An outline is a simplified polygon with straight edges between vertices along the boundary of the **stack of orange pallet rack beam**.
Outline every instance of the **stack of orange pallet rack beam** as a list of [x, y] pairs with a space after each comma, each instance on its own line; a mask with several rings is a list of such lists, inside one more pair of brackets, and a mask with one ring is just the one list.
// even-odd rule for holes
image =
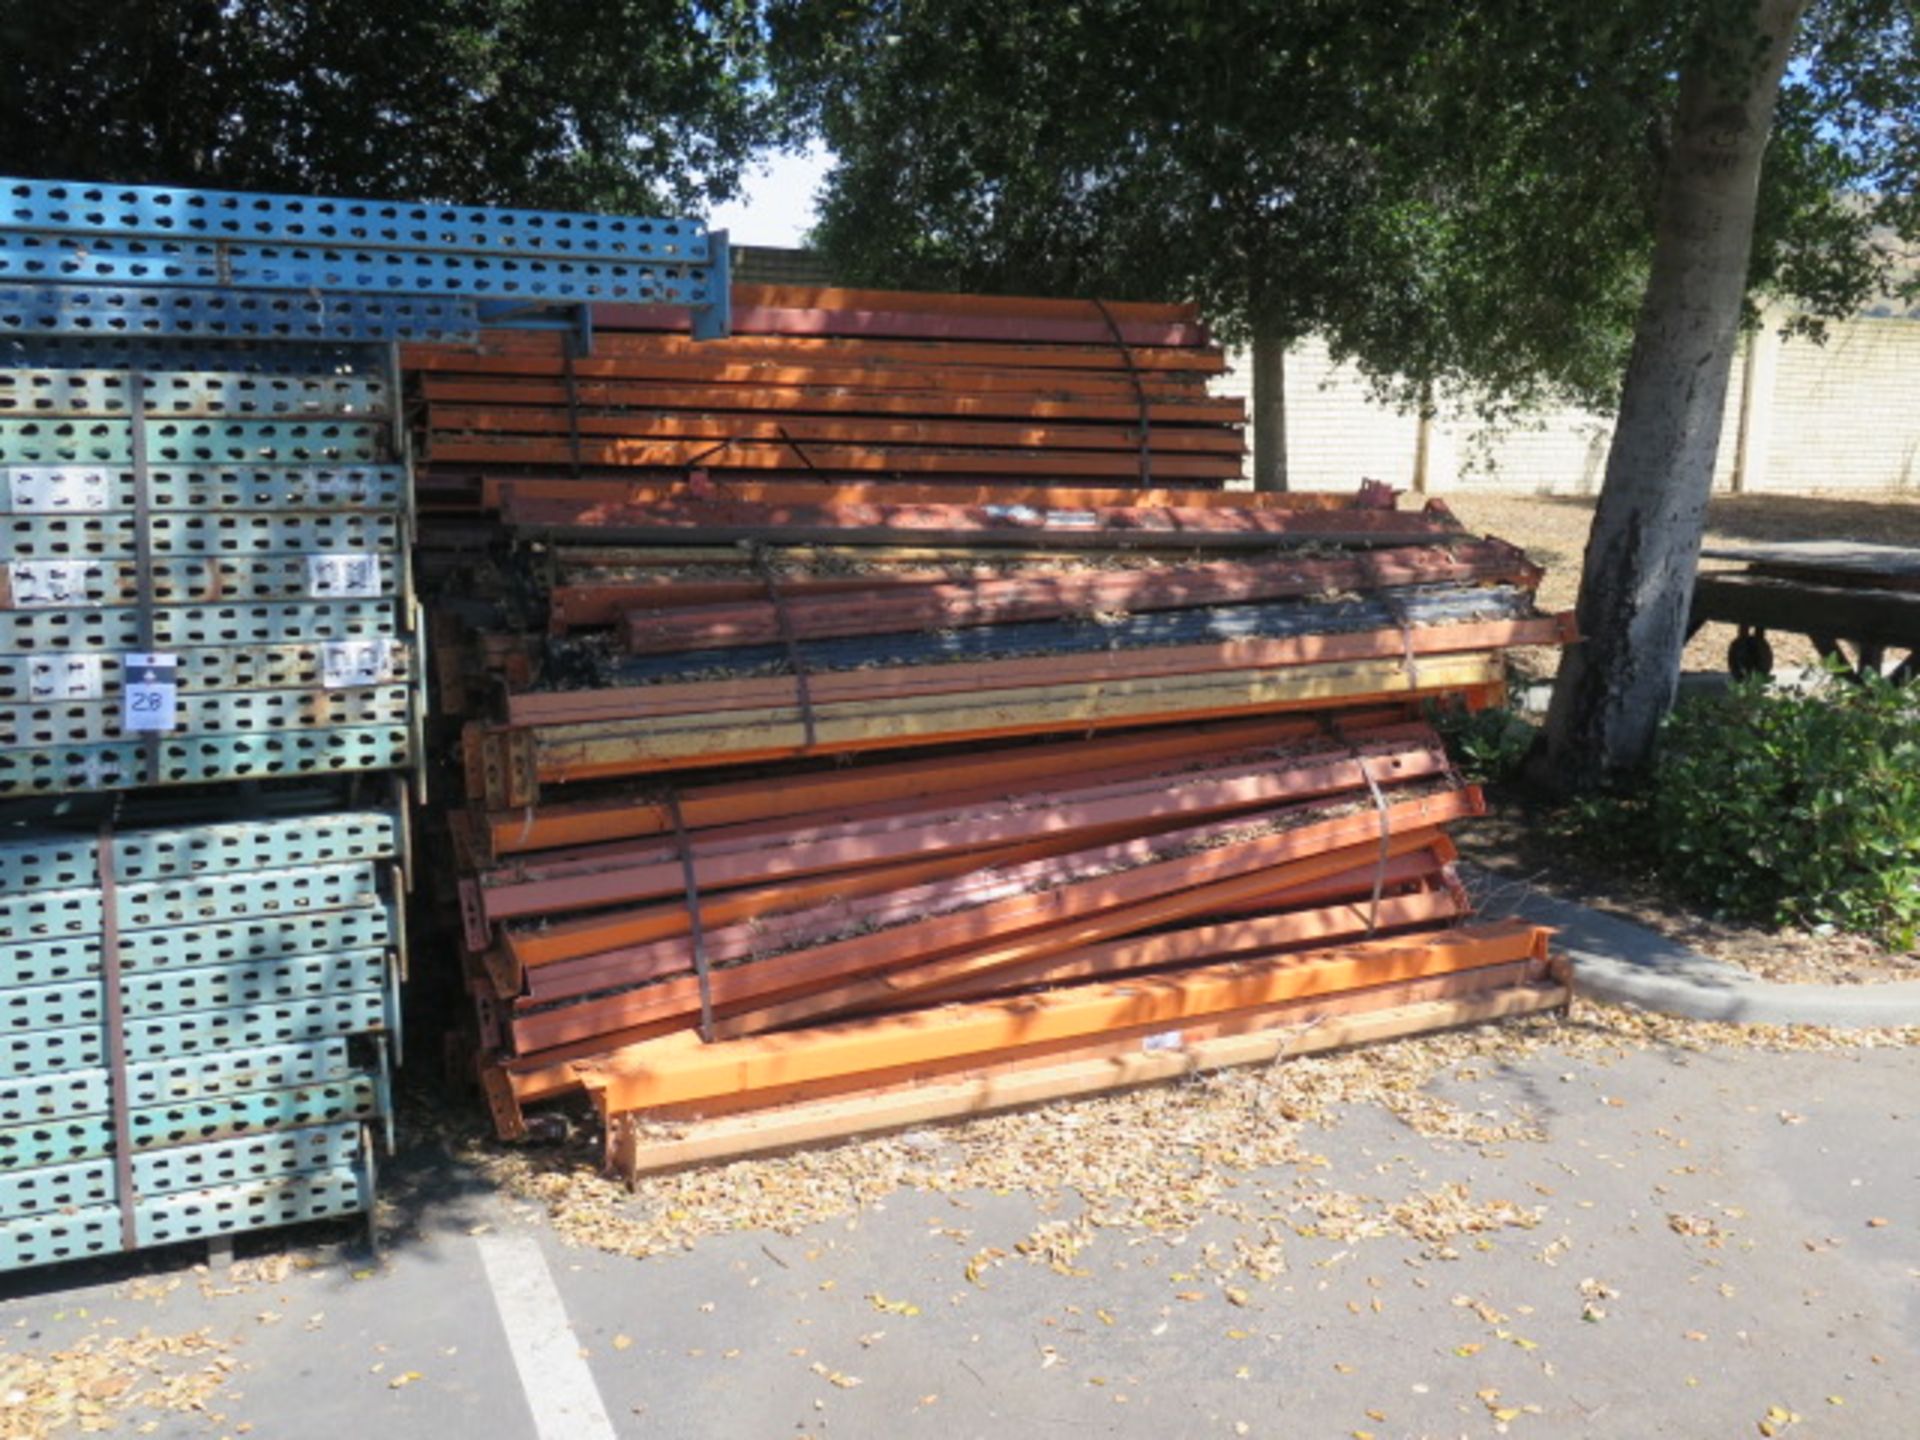
[[[1561, 1004], [1567, 992], [1538, 928], [1473, 921], [1445, 827], [1480, 811], [1423, 716], [1429, 704], [1484, 706], [1500, 696], [1507, 648], [1570, 641], [1570, 620], [1535, 609], [1539, 572], [1513, 547], [1467, 535], [1443, 506], [1403, 511], [1383, 486], [1344, 495], [1271, 496], [1147, 485], [1038, 484], [877, 468], [900, 479], [581, 470], [572, 461], [470, 472], [429, 434], [465, 485], [494, 547], [444, 569], [438, 678], [463, 800], [447, 813], [480, 1074], [501, 1133], [523, 1133], [529, 1104], [584, 1091], [605, 1119], [612, 1160], [632, 1173]], [[984, 315], [1028, 348], [1086, 349], [1077, 330], [1044, 341], [993, 301]], [[424, 349], [409, 358], [427, 393], [477, 358]], [[900, 312], [829, 291], [821, 326]], [[966, 297], [926, 297], [927, 329], [965, 331]], [[1109, 316], [1171, 335], [1187, 322], [1109, 308]], [[814, 344], [793, 302], [772, 338]], [[633, 375], [631, 404], [682, 379]], [[1008, 400], [1042, 404], [1048, 392], [1007, 388]]]
[[450, 508], [478, 504], [483, 482], [517, 470], [546, 484], [584, 470], [706, 468], [717, 474], [798, 474], [825, 481], [904, 476], [947, 481], [1213, 486], [1239, 476], [1244, 452], [1239, 402], [1207, 393], [1225, 362], [1189, 307], [735, 286], [730, 338], [695, 342], [683, 310], [643, 306], [595, 306], [590, 355], [580, 336], [556, 331], [494, 331], [475, 349], [416, 350], [421, 447], [433, 483], [422, 502]]

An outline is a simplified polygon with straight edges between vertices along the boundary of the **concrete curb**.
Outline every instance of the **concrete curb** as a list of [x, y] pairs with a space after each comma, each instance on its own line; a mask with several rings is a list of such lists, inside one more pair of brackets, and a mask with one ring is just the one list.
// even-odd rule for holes
[[1920, 982], [1845, 985], [1772, 983], [1705, 956], [1640, 925], [1570, 902], [1502, 883], [1498, 877], [1476, 870], [1467, 879], [1476, 894], [1491, 892], [1481, 912], [1489, 918], [1516, 917], [1557, 928], [1555, 947], [1573, 962], [1575, 991], [1589, 997], [1691, 1019], [1737, 1023], [1865, 1028], [1920, 1026]]

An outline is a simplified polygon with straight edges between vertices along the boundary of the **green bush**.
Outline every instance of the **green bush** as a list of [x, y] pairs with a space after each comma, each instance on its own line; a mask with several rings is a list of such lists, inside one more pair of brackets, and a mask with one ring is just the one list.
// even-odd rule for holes
[[[1685, 703], [1666, 721], [1645, 788], [1607, 817], [1615, 845], [1636, 847], [1679, 892], [1726, 912], [1777, 923], [1836, 926], [1910, 948], [1920, 930], [1920, 683], [1901, 687], [1870, 677], [1862, 684], [1836, 682], [1812, 694], [1773, 689], [1760, 680], [1738, 683], [1724, 696]], [[1603, 803], [1587, 807], [1589, 820], [1609, 808]]]
[[1429, 714], [1459, 772], [1466, 780], [1476, 783], [1503, 783], [1517, 777], [1539, 733], [1536, 726], [1511, 709], [1497, 706], [1471, 713], [1462, 707], [1430, 709]]

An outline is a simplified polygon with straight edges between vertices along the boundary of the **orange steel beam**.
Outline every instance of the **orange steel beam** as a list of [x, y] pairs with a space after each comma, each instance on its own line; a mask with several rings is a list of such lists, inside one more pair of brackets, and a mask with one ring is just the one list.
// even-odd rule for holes
[[[1129, 1086], [1238, 1063], [1269, 1063], [1288, 1056], [1565, 1004], [1566, 989], [1554, 985], [1530, 959], [1254, 1007], [1184, 1024], [1176, 1031], [1139, 1027], [996, 1052], [992, 1056], [965, 1055], [662, 1107], [610, 1117], [610, 1151], [638, 1158], [678, 1155], [693, 1161], [717, 1158], [710, 1143], [716, 1135], [759, 1136], [769, 1128], [783, 1133], [782, 1147], [859, 1131], [956, 1116]], [[792, 1123], [804, 1109], [827, 1109], [829, 1124], [808, 1135]], [[1081, 1072], [1085, 1082], [1048, 1091], [1032, 1087], [1062, 1073], [1062, 1066]], [[924, 1102], [963, 1086], [966, 1093], [932, 1115]], [[722, 1155], [772, 1147], [744, 1143], [720, 1151]]]
[[1136, 458], [1144, 440], [1154, 457], [1199, 451], [1241, 457], [1246, 447], [1238, 429], [1153, 427], [1143, 436], [1137, 425], [1102, 425], [962, 419], [822, 417], [784, 411], [767, 417], [737, 413], [707, 414], [654, 407], [612, 411], [442, 404], [429, 407], [425, 419], [429, 448], [471, 434], [519, 436], [578, 435], [639, 440], [773, 441], [788, 445], [840, 444], [883, 447], [978, 447], [1027, 450], [1122, 450]]
[[[684, 823], [692, 830], [819, 811], [833, 811], [893, 800], [915, 800], [941, 795], [991, 794], [1001, 788], [1056, 777], [1065, 765], [1079, 775], [1191, 756], [1197, 758], [1305, 738], [1325, 731], [1318, 719], [1262, 717], [1163, 732], [1132, 732], [1067, 741], [1019, 744], [996, 750], [938, 754], [934, 757], [837, 765], [801, 774], [712, 783], [685, 789], [679, 796]], [[485, 815], [485, 832], [493, 857], [621, 838], [666, 834], [674, 828], [665, 808], [647, 794], [597, 801], [564, 803]], [[1349, 729], [1362, 730], [1406, 718], [1408, 707], [1392, 706], [1348, 714]]]
[[[641, 407], [676, 410], [816, 414], [857, 414], [1138, 423], [1143, 412], [1139, 400], [1104, 391], [1082, 397], [1050, 388], [1046, 392], [963, 392], [830, 386], [681, 385], [620, 379], [576, 380], [570, 393], [564, 381], [543, 375], [495, 377], [441, 376], [425, 375], [420, 389], [429, 402], [501, 406]], [[1238, 399], [1197, 394], [1153, 398], [1145, 406], [1146, 419], [1153, 426], [1242, 425], [1245, 405]]]
[[[1387, 859], [1416, 841], [1405, 834], [1481, 811], [1479, 793], [1471, 789], [1399, 802], [1378, 816], [1371, 811], [1172, 859], [1158, 859], [1116, 874], [1071, 882], [1040, 894], [1016, 896], [960, 912], [714, 971], [709, 981], [716, 1014], [756, 1010], [811, 989], [942, 952], [989, 946], [1002, 963], [1035, 956], [1053, 941], [1053, 952], [1152, 924], [1205, 913], [1207, 907], [1353, 867], [1362, 857], [1338, 851], [1387, 836]], [[648, 987], [565, 1009], [517, 1018], [513, 1026], [517, 1050], [541, 1049], [604, 1031], [691, 1013], [700, 1007], [699, 985], [690, 977], [663, 980]], [[1158, 896], [1153, 909], [1140, 904]]]
[[524, 729], [472, 728], [490, 805], [531, 803], [541, 783], [577, 781], [715, 765], [932, 744], [966, 739], [1116, 728], [1289, 710], [1318, 710], [1444, 695], [1497, 682], [1500, 663], [1493, 653], [1470, 652], [1429, 657], [1413, 668], [1396, 659], [1172, 676], [814, 705], [810, 727], [796, 706], [649, 719], [610, 720]]
[[1178, 1022], [1288, 1000], [1546, 956], [1547, 931], [1516, 921], [1451, 931], [1419, 942], [1383, 941], [1263, 961], [1233, 962], [1179, 973], [878, 1019], [706, 1045], [681, 1034], [627, 1050], [582, 1075], [603, 1115], [794, 1084], [833, 1075], [872, 1071], [960, 1054], [986, 1054], [1056, 1038]]
[[[996, 929], [986, 943], [944, 955], [898, 962], [885, 955], [863, 975], [817, 974], [783, 992], [792, 998], [763, 998], [749, 1010], [718, 1022], [717, 1030], [724, 1038], [759, 1033], [855, 1010], [909, 1003], [921, 988], [979, 976], [1157, 926], [1174, 924], [1205, 913], [1215, 904], [1259, 896], [1274, 888], [1270, 877], [1237, 875], [1195, 886], [1189, 890], [1138, 898], [1138, 887], [1089, 883], [1090, 903], [1080, 905], [1080, 893], [1069, 894], [1062, 905], [1047, 907], [1046, 928], [1022, 934]], [[1414, 847], [1418, 840], [1403, 837], [1397, 846], [1392, 839], [1376, 853], [1381, 865]], [[1107, 889], [1136, 899], [1094, 911], [1091, 902]]]
[[[1201, 489], [1039, 486], [959, 480], [925, 482], [889, 481], [767, 480], [712, 476], [709, 490], [748, 503], [938, 504], [1050, 506], [1079, 509], [1134, 505], [1149, 507], [1276, 511], [1344, 511], [1361, 507], [1351, 491], [1248, 492]], [[527, 498], [595, 502], [645, 503], [697, 498], [685, 480], [677, 478], [650, 479], [616, 471], [578, 477], [485, 475], [478, 478], [485, 506], [497, 508], [506, 490]], [[1517, 548], [1498, 541], [1478, 540], [1475, 547], [1502, 547], [1521, 557]], [[792, 584], [812, 577], [795, 576]]]
[[1014, 965], [986, 968], [959, 978], [901, 987], [885, 998], [890, 1003], [905, 994], [907, 1004], [916, 1006], [970, 999], [1041, 985], [1054, 986], [1178, 964], [1282, 952], [1344, 940], [1394, 934], [1412, 927], [1438, 927], [1468, 912], [1462, 898], [1443, 889], [1382, 896], [1377, 913], [1367, 900], [1277, 913], [1250, 920], [1194, 927], [1157, 935], [1120, 940]]
[[[634, 536], [653, 544], [668, 536], [704, 544], [763, 536], [783, 545], [807, 540], [841, 544], [862, 537], [884, 545], [918, 544], [930, 536], [958, 536], [976, 545], [1042, 543], [1073, 548], [1173, 541], [1192, 546], [1266, 546], [1289, 543], [1384, 546], [1461, 541], [1469, 538], [1445, 504], [1431, 500], [1422, 510], [1346, 509], [1335, 511], [1280, 511], [1124, 505], [1098, 508], [965, 506], [956, 504], [820, 503], [755, 504], [732, 500], [719, 491], [712, 497], [628, 505], [539, 501], [503, 494], [502, 519], [525, 539], [538, 535], [580, 543], [604, 544]], [[966, 452], [978, 468], [993, 469], [994, 451]], [[824, 467], [831, 458], [816, 448], [808, 452]]]
[[650, 600], [628, 615], [627, 646], [634, 653], [779, 643], [788, 635], [804, 639], [1051, 619], [1097, 611], [1159, 612], [1416, 585], [1506, 583], [1530, 589], [1539, 572], [1517, 555], [1497, 545], [1473, 545], [1453, 554], [1435, 547], [1387, 550], [1328, 559], [1225, 561], [1116, 571], [1040, 570], [952, 579], [935, 574], [908, 582], [883, 574], [871, 588], [801, 589], [782, 593], [778, 607], [762, 593], [726, 602], [666, 607]]
[[[810, 838], [777, 835], [738, 846], [707, 847], [694, 840], [687, 849], [700, 893], [830, 871], [847, 870], [941, 852], [999, 848], [1043, 835], [1120, 835], [1184, 820], [1363, 788], [1368, 774], [1380, 785], [1445, 774], [1451, 766], [1437, 739], [1371, 749], [1364, 760], [1344, 755], [1273, 756], [1257, 764], [1206, 770], [1050, 797], [1029, 792], [1018, 806], [962, 816], [927, 813], [905, 820], [847, 827]], [[481, 890], [486, 917], [495, 921], [607, 906], [680, 893], [687, 883], [680, 857], [644, 852], [629, 859], [585, 859], [524, 877], [509, 873]]]
[[[683, 470], [695, 466], [717, 470], [753, 470], [1023, 475], [1116, 476], [1141, 473], [1137, 452], [1049, 451], [1003, 448], [909, 447], [786, 440], [765, 441], [583, 439], [576, 447], [567, 441], [436, 432], [428, 438], [426, 458], [434, 464], [515, 464], [565, 466], [573, 463]], [[1151, 470], [1161, 478], [1226, 479], [1240, 475], [1240, 456], [1164, 455], [1153, 459]]]
[[[1152, 861], [1161, 853], [1149, 839], [1135, 839], [1065, 856], [991, 865], [949, 877], [866, 895], [836, 895], [819, 904], [708, 931], [705, 937], [710, 963], [721, 965], [823, 944], [851, 933], [931, 918], [1026, 894], [1038, 886], [1053, 886]], [[524, 971], [527, 994], [514, 1008], [522, 1013], [549, 1004], [692, 971], [691, 952], [682, 936], [666, 940], [591, 952]], [[1369, 891], [1372, 870], [1365, 884], [1319, 893], [1322, 882], [1279, 876], [1273, 888], [1245, 902], [1259, 909], [1288, 908]], [[1428, 827], [1405, 832], [1410, 854], [1424, 838], [1428, 853], [1447, 843], [1435, 829]], [[1353, 868], [1380, 866], [1377, 842], [1350, 856]], [[1234, 904], [1219, 904], [1211, 914], [1222, 919], [1242, 913]], [[1395, 841], [1384, 871], [1391, 876], [1401, 846]], [[1350, 870], [1328, 878], [1344, 880]]]
[[[741, 335], [699, 342], [682, 335], [628, 331], [596, 333], [593, 360], [640, 358], [754, 361], [842, 367], [891, 388], [900, 372], [933, 372], [970, 386], [976, 369], [1031, 373], [1030, 385], [1047, 376], [1056, 384], [1080, 385], [1082, 375], [1107, 375], [1129, 384], [1128, 375], [1141, 372], [1164, 383], [1183, 382], [1203, 390], [1206, 377], [1226, 371], [1223, 353], [1198, 347], [1130, 346], [1130, 354], [1110, 345], [1025, 343], [1020, 341], [922, 340], [900, 337]], [[408, 347], [401, 363], [406, 370], [467, 371], [475, 354], [517, 357], [561, 357], [565, 338], [555, 331], [487, 330], [475, 347]], [[601, 374], [576, 360], [576, 373]]]
[[[1018, 690], [1021, 686], [1043, 687], [1255, 670], [1279, 671], [1309, 666], [1570, 643], [1575, 637], [1572, 613], [1534, 619], [1426, 626], [1413, 629], [1302, 635], [1295, 637], [1033, 657], [1010, 660], [903, 666], [811, 673], [804, 684], [808, 702], [816, 707], [932, 696]], [[795, 678], [777, 678], [665, 683], [604, 689], [524, 693], [508, 696], [506, 723], [511, 726], [567, 725], [772, 709], [800, 704], [801, 686]]]
[[[1191, 749], [1123, 764], [1069, 747], [1076, 761], [1070, 780], [1062, 780], [1059, 771], [1029, 771], [1025, 780], [983, 782], [960, 772], [938, 794], [901, 796], [851, 803], [844, 796], [821, 807], [687, 828], [692, 847], [701, 857], [745, 852], [777, 845], [815, 844], [853, 836], [892, 833], [936, 820], [952, 821], [962, 809], [975, 819], [1029, 806], [1037, 797], [1051, 807], [1143, 793], [1145, 789], [1192, 783], [1250, 769], [1263, 773], [1284, 767], [1407, 750], [1440, 752], [1443, 748], [1430, 724], [1343, 725], [1337, 737], [1325, 729], [1283, 736], [1258, 744], [1223, 748], [1218, 741], [1199, 736]], [[488, 886], [590, 873], [675, 858], [682, 848], [678, 841], [620, 839], [526, 856], [495, 868], [479, 849], [470, 849], [468, 864]], [[969, 756], [954, 756], [953, 769], [964, 773]], [[1084, 750], [1093, 752], [1096, 742], [1085, 742]]]
[[[852, 898], [966, 873], [983, 865], [1046, 858], [1070, 849], [1076, 842], [1071, 836], [1033, 841], [985, 856], [973, 851], [841, 874], [807, 878], [701, 899], [702, 926], [719, 927], [837, 898]], [[516, 963], [529, 968], [654, 940], [685, 935], [691, 930], [685, 905], [649, 907], [506, 932], [501, 941]]]

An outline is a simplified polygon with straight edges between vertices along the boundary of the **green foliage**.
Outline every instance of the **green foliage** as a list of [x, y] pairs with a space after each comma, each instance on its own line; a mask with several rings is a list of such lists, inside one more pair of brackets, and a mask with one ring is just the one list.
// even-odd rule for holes
[[1510, 708], [1492, 707], [1477, 711], [1456, 707], [1435, 710], [1431, 718], [1464, 779], [1475, 783], [1502, 784], [1518, 778], [1539, 733], [1537, 726]]
[[161, 0], [69, 0], [52, 4], [0, 0], [0, 173], [38, 177], [174, 183], [447, 201], [683, 213], [732, 194], [753, 148], [781, 138], [775, 100], [766, 84], [758, 0]]
[[[1146, 0], [897, 0], [860, 8], [769, 0], [783, 86], [804, 102], [835, 155], [815, 238], [850, 282], [1196, 301], [1225, 338], [1320, 336], [1405, 405], [1469, 406], [1496, 417], [1555, 398], [1613, 408], [1645, 281], [1679, 75], [1706, 35], [1729, 66], [1746, 63], [1752, 40], [1749, 0], [1612, 0], [1542, 6], [1503, 0], [1319, 0], [1313, 4], [1214, 6]], [[1914, 115], [1920, 106], [1913, 0], [1815, 0], [1783, 93], [1763, 181], [1750, 284], [1810, 307], [1804, 327], [1892, 284], [1900, 236], [1920, 236]]]
[[1870, 677], [1861, 685], [1837, 682], [1811, 695], [1768, 688], [1759, 680], [1739, 683], [1724, 697], [1686, 702], [1666, 720], [1651, 769], [1630, 797], [1588, 797], [1575, 813], [1581, 834], [1615, 852], [1655, 864], [1661, 879], [1682, 894], [1723, 911], [1777, 923], [1832, 925], [1910, 947], [1920, 932], [1920, 683], [1901, 687]]

